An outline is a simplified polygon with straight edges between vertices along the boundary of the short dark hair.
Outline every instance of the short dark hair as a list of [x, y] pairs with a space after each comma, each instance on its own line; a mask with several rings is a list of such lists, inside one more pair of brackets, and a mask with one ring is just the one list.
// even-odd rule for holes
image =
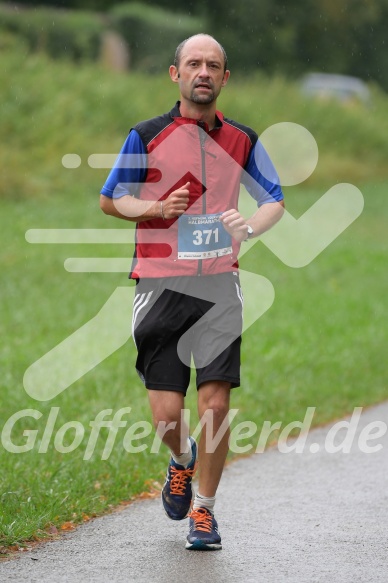
[[193, 35], [184, 40], [180, 43], [176, 49], [175, 54], [174, 63], [175, 67], [179, 67], [181, 55], [183, 49], [186, 43], [190, 40], [198, 36], [206, 36], [214, 40], [218, 45], [223, 55], [224, 61], [224, 73], [227, 69], [228, 61], [225, 49], [223, 47], [215, 38], [210, 35], [203, 33], [198, 33], [200, 34]]

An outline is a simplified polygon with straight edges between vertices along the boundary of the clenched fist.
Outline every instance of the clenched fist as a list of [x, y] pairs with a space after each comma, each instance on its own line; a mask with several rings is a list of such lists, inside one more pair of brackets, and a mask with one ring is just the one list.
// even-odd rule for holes
[[188, 207], [189, 197], [189, 190], [190, 182], [188, 182], [178, 189], [172, 192], [163, 202], [163, 217], [166, 219], [170, 219], [175, 218], [181, 216], [185, 212]]
[[247, 238], [248, 234], [248, 226], [245, 220], [239, 212], [235, 209], [231, 209], [224, 212], [220, 217], [226, 231], [235, 239], [239, 242], [241, 242]]

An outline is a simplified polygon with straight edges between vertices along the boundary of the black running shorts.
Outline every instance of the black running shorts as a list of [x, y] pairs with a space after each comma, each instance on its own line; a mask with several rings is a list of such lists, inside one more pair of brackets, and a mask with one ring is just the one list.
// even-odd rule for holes
[[210, 276], [194, 277], [144, 278], [137, 283], [133, 309], [133, 335], [138, 351], [136, 367], [140, 377], [148, 389], [180, 391], [185, 394], [189, 385], [191, 365], [193, 361], [197, 376], [196, 380], [197, 388], [203, 383], [209, 381], [226, 381], [236, 388], [240, 383], [240, 355], [242, 324], [242, 307], [243, 301], [238, 274], [234, 272], [229, 272]]

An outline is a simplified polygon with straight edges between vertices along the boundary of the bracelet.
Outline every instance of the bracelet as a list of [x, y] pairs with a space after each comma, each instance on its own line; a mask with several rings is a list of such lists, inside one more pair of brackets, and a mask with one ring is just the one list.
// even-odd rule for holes
[[161, 217], [164, 221], [165, 219], [165, 217], [163, 211], [163, 201], [160, 201], [160, 209]]

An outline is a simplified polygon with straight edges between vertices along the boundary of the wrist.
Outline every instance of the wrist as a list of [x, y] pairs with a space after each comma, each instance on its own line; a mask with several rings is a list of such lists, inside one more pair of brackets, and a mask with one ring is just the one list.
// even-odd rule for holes
[[247, 235], [244, 241], [246, 241], [253, 237], [254, 233], [254, 232], [252, 228], [248, 223], [247, 226]]

